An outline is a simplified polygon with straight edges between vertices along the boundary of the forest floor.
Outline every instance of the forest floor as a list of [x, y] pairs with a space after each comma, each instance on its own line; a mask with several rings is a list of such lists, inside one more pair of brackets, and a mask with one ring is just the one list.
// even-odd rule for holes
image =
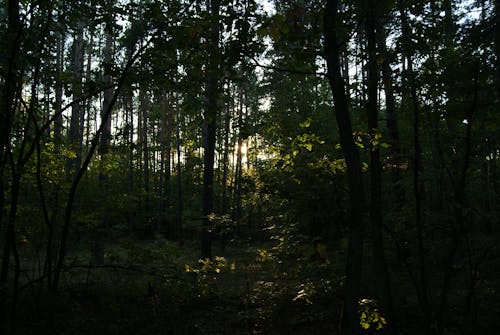
[[[190, 243], [179, 244], [159, 239], [152, 241], [135, 241], [125, 240], [106, 246], [104, 264], [96, 266], [90, 263], [90, 246], [73, 252], [68, 259], [62, 288], [55, 307], [56, 315], [52, 334], [146, 334], [150, 335], [161, 334], [333, 334], [337, 333], [339, 302], [332, 296], [323, 296], [311, 302], [312, 291], [303, 277], [293, 273], [278, 271], [275, 262], [269, 260], [269, 251], [273, 246], [268, 242], [231, 242], [223, 249], [215, 244], [212, 262], [204, 262], [197, 259], [198, 246]], [[32, 292], [25, 292], [21, 298], [18, 334], [39, 334], [48, 332], [46, 299], [33, 288]]]

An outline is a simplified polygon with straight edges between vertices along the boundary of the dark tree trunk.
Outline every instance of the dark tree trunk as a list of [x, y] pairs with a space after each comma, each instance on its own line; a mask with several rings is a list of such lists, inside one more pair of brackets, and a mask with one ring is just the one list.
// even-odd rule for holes
[[236, 223], [236, 231], [238, 235], [240, 233], [241, 215], [241, 198], [242, 194], [241, 189], [242, 167], [242, 156], [243, 134], [243, 118], [244, 96], [241, 88], [240, 90], [239, 98], [238, 119], [237, 148], [236, 159], [235, 181], [234, 198], [234, 220]]
[[[104, 63], [104, 74], [103, 79], [105, 87], [109, 87], [104, 90], [103, 101], [103, 109], [101, 113], [101, 118], [104, 119], [108, 111], [111, 107], [111, 103], [113, 96], [113, 89], [111, 88], [112, 80], [111, 74], [112, 70], [113, 40], [112, 32], [110, 27], [106, 27], [105, 38]], [[100, 156], [108, 154], [111, 141], [111, 118], [107, 118], [101, 137], [100, 142]]]
[[496, 84], [497, 98], [500, 102], [500, 0], [495, 0], [495, 42], [496, 64]]
[[83, 24], [81, 21], [78, 25], [78, 29], [74, 40], [73, 51], [73, 85], [72, 89], [73, 99], [75, 101], [72, 106], [70, 122], [68, 134], [68, 142], [71, 146], [71, 150], [75, 151], [76, 158], [68, 158], [67, 163], [66, 177], [69, 181], [79, 169], [81, 162], [82, 149], [81, 146], [82, 140], [81, 125], [83, 109], [79, 100], [82, 96], [82, 85], [84, 56], [84, 47]]
[[219, 90], [219, 45], [219, 37], [220, 33], [219, 22], [219, 12], [220, 4], [219, 0], [207, 0], [207, 7], [209, 8], [211, 24], [209, 34], [209, 53], [207, 65], [206, 102], [206, 106], [204, 122], [204, 138], [203, 142], [204, 152], [203, 191], [202, 195], [203, 207], [202, 213], [203, 217], [203, 226], [201, 234], [201, 258], [211, 258], [211, 236], [209, 215], [213, 213], [213, 202], [214, 196], [213, 192], [214, 178], [214, 166], [216, 135], [216, 126], [218, 106]]
[[55, 103], [54, 110], [55, 108], [56, 117], [54, 121], [54, 133], [55, 147], [58, 152], [62, 139], [63, 117], [61, 112], [62, 106], [62, 100], [63, 90], [61, 78], [64, 68], [64, 44], [65, 36], [61, 31], [58, 35], [57, 44], [56, 72], [55, 91]]
[[104, 73], [103, 80], [105, 86], [110, 87], [104, 90], [103, 103], [101, 114], [101, 120], [106, 120], [103, 129], [100, 139], [98, 154], [100, 158], [99, 186], [103, 198], [102, 204], [103, 204], [101, 221], [99, 226], [95, 230], [94, 243], [92, 255], [94, 264], [100, 265], [104, 263], [104, 250], [103, 241], [106, 228], [108, 224], [108, 217], [105, 205], [109, 189], [109, 178], [106, 165], [107, 156], [109, 153], [111, 142], [111, 106], [113, 95], [113, 91], [111, 87], [112, 79], [111, 75], [112, 65], [113, 39], [112, 32], [110, 27], [106, 27], [105, 38], [104, 63]]
[[[161, 145], [160, 168], [160, 182], [162, 191], [160, 195], [160, 211], [158, 220], [158, 224], [162, 226], [168, 221], [165, 219], [169, 217], [170, 201], [171, 159], [171, 148], [172, 126], [172, 107], [170, 94], [164, 93], [162, 97], [161, 133]], [[161, 228], [167, 236], [176, 235], [170, 224], [167, 226]]]
[[[392, 333], [393, 319], [392, 296], [388, 270], [385, 257], [382, 228], [383, 224], [382, 205], [382, 187], [381, 180], [380, 147], [377, 143], [370, 151], [370, 209], [369, 207], [370, 220], [372, 231], [374, 265], [377, 293], [382, 309], [382, 313], [386, 315], [389, 321], [389, 328], [387, 333]], [[368, 98], [367, 107], [367, 115], [369, 132], [372, 139], [379, 133], [378, 122], [378, 111], [377, 100], [379, 72], [377, 64], [377, 57], [376, 16], [373, 12], [377, 13], [377, 0], [364, 0], [364, 13], [366, 27], [368, 62], [367, 85]]]
[[[133, 90], [131, 86], [128, 86], [125, 91], [123, 95], [123, 100], [125, 112], [125, 120], [126, 124], [125, 139], [128, 149], [128, 177], [127, 184], [128, 194], [131, 195], [134, 193], [134, 119], [133, 96]], [[134, 225], [133, 220], [132, 213], [128, 213], [127, 218], [128, 232], [133, 235], [134, 229]]]
[[382, 76], [382, 81], [385, 94], [386, 118], [386, 123], [390, 140], [392, 147], [392, 151], [396, 154], [400, 152], [399, 133], [394, 92], [392, 71], [390, 65], [390, 57], [386, 45], [386, 34], [384, 29], [380, 24], [376, 32], [377, 36], [377, 42], [382, 60], [381, 68]]
[[177, 162], [176, 166], [177, 172], [177, 221], [176, 227], [177, 237], [182, 240], [183, 211], [183, 205], [182, 182], [182, 176], [181, 153], [181, 139], [180, 135], [181, 125], [181, 116], [180, 109], [176, 102], [177, 113], [176, 114], [176, 123], [177, 121], [176, 130], [176, 138], [177, 146], [176, 144], [177, 156]]
[[416, 232], [417, 252], [419, 279], [418, 296], [422, 311], [424, 315], [426, 327], [426, 331], [430, 334], [430, 328], [432, 319], [429, 302], [429, 296], [427, 280], [427, 274], [424, 244], [424, 229], [422, 213], [422, 198], [421, 200], [422, 185], [420, 180], [421, 158], [421, 153], [419, 125], [419, 117], [420, 111], [419, 102], [415, 80], [415, 75], [413, 69], [413, 53], [409, 46], [411, 28], [410, 27], [406, 10], [403, 1], [405, 0], [398, 0], [398, 8], [400, 13], [401, 19], [403, 43], [403, 55], [406, 62], [406, 75], [412, 104], [413, 122], [413, 142], [414, 146], [413, 169], [413, 192], [415, 203], [415, 222]]
[[350, 207], [349, 242], [347, 253], [347, 264], [342, 327], [343, 335], [353, 335], [359, 333], [360, 329], [357, 311], [360, 294], [360, 290], [362, 271], [363, 243], [363, 214], [365, 206], [360, 155], [354, 140], [344, 81], [341, 72], [339, 45], [339, 40], [337, 36], [337, 16], [338, 4], [337, 0], [327, 0], [325, 8], [324, 23], [325, 48], [328, 71], [328, 78], [332, 91], [341, 147], [346, 161], [349, 184]]
[[[88, 148], [90, 139], [90, 135], [91, 123], [92, 116], [91, 115], [93, 110], [92, 103], [91, 99], [88, 99], [85, 105], [85, 111], [86, 112], [82, 113], [81, 127], [82, 139], [85, 130], [85, 148]], [[85, 79], [85, 84], [87, 87], [87, 91], [90, 91], [92, 78], [91, 75], [92, 58], [93, 38], [93, 30], [90, 33], [90, 40], [88, 44], [88, 48]], [[105, 90], [104, 95], [107, 94]], [[105, 77], [103, 81], [106, 81]], [[85, 128], [83, 126], [85, 122]]]
[[[227, 188], [228, 176], [229, 154], [230, 149], [229, 144], [229, 136], [231, 117], [231, 104], [229, 101], [226, 107], [226, 111], [224, 123], [224, 144], [223, 151], [224, 149], [223, 156], [223, 172], [221, 184], [222, 184], [221, 207], [221, 213], [226, 215], [227, 209]], [[231, 89], [229, 84], [228, 89], [229, 99], [227, 100], [231, 101]]]
[[[0, 230], [5, 231], [0, 278], [0, 330], [6, 333], [9, 329], [8, 296], [7, 298], [9, 265], [11, 256], [11, 252], [15, 247], [15, 229], [14, 222], [8, 217], [4, 218], [6, 188], [9, 186], [5, 179], [6, 168], [9, 154], [11, 150], [10, 145], [12, 125], [15, 114], [14, 102], [16, 93], [19, 86], [19, 78], [17, 61], [21, 32], [21, 26], [19, 12], [19, 1], [9, 1], [7, 5], [7, 12], [8, 18], [6, 31], [0, 43], [6, 55], [7, 59], [0, 64], [0, 86], [1, 90], [0, 94]], [[15, 190], [16, 177], [14, 174], [11, 189]], [[17, 197], [15, 194], [11, 194], [10, 198]]]
[[149, 193], [150, 187], [150, 182], [149, 159], [148, 132], [148, 114], [149, 104], [148, 99], [147, 92], [145, 88], [141, 88], [139, 94], [140, 110], [141, 118], [139, 121], [141, 125], [139, 132], [140, 140], [141, 147], [143, 156], [143, 180], [144, 190]]

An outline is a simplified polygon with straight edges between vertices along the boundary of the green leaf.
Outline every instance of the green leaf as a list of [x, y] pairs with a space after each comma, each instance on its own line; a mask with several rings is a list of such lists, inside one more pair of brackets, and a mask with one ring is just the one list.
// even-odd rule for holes
[[303, 122], [299, 123], [299, 127], [302, 128], [309, 128], [311, 125], [311, 118], [309, 118]]

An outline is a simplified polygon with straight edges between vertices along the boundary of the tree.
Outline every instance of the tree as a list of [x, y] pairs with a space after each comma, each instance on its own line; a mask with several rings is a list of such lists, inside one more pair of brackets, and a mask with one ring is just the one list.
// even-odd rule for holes
[[[377, 295], [380, 299], [383, 310], [392, 322], [393, 313], [391, 287], [384, 249], [383, 228], [383, 215], [382, 178], [380, 158], [380, 144], [375, 140], [380, 134], [378, 119], [378, 108], [377, 104], [378, 96], [378, 92], [379, 70], [377, 62], [377, 26], [376, 19], [380, 15], [373, 15], [373, 11], [378, 14], [380, 12], [378, 2], [369, 0], [363, 2], [362, 10], [366, 32], [368, 60], [367, 87], [368, 96], [367, 107], [368, 131], [372, 140], [372, 145], [370, 148], [370, 159], [369, 163], [370, 175], [370, 198], [369, 213], [372, 232], [373, 248], [373, 256], [375, 277], [377, 281]], [[397, 141], [398, 137], [394, 118], [393, 114], [388, 123], [392, 129], [392, 138]], [[386, 85], [386, 92], [389, 91], [389, 98], [392, 93], [389, 82]], [[394, 101], [390, 101], [389, 104], [394, 104]], [[393, 109], [390, 113], [394, 113]]]
[[201, 255], [202, 259], [209, 258], [212, 256], [211, 247], [210, 216], [213, 212], [214, 195], [213, 191], [214, 183], [214, 166], [216, 134], [219, 93], [220, 89], [219, 68], [219, 61], [220, 57], [219, 50], [219, 43], [220, 29], [219, 16], [220, 4], [219, 0], [207, 0], [207, 5], [210, 15], [210, 23], [208, 41], [209, 53], [206, 67], [207, 79], [205, 90], [205, 96], [206, 102], [204, 120], [204, 134], [203, 146], [204, 150], [203, 167], [203, 189], [202, 193], [203, 203], [203, 208], [202, 212], [203, 218], [203, 226], [201, 234]]
[[84, 22], [82, 18], [78, 22], [75, 30], [72, 50], [73, 54], [72, 63], [73, 68], [72, 69], [72, 94], [74, 103], [72, 104], [70, 123], [68, 133], [68, 142], [70, 145], [70, 150], [74, 151], [74, 157], [68, 157], [66, 173], [68, 181], [75, 176], [81, 165], [82, 147], [83, 138], [82, 127], [84, 120], [84, 112], [81, 101], [83, 94], [84, 50]]
[[[111, 144], [111, 117], [113, 93], [112, 86], [112, 78], [111, 73], [112, 69], [113, 37], [113, 22], [107, 22], [105, 29], [104, 69], [103, 78], [103, 83], [105, 86], [101, 115], [101, 119], [105, 120], [103, 129], [100, 140], [98, 151], [101, 165], [99, 175], [99, 184], [102, 194], [107, 194], [109, 189], [109, 180], [107, 162]], [[104, 253], [102, 243], [104, 231], [109, 223], [108, 215], [105, 208], [102, 215], [102, 221], [100, 225], [96, 230], [94, 239], [93, 254], [93, 259], [96, 264], [102, 264], [104, 261]]]
[[341, 71], [339, 46], [341, 42], [337, 33], [338, 21], [338, 2], [334, 0], [327, 0], [324, 10], [324, 20], [325, 54], [328, 71], [327, 75], [332, 91], [336, 117], [340, 138], [340, 143], [346, 162], [349, 185], [350, 218], [349, 225], [349, 242], [347, 254], [346, 285], [344, 300], [342, 327], [343, 333], [348, 335], [358, 333], [359, 325], [357, 314], [358, 301], [360, 297], [363, 249], [363, 226], [365, 205], [360, 156], [353, 137], [353, 133], [347, 100], [345, 86]]

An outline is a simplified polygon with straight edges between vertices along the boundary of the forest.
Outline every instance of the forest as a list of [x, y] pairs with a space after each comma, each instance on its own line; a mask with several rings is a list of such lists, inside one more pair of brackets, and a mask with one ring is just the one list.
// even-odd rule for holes
[[434, 335], [497, 334], [500, 326], [500, 180], [497, 164], [500, 154], [500, 0], [52, 0], [0, 0], [0, 334], [343, 334]]

